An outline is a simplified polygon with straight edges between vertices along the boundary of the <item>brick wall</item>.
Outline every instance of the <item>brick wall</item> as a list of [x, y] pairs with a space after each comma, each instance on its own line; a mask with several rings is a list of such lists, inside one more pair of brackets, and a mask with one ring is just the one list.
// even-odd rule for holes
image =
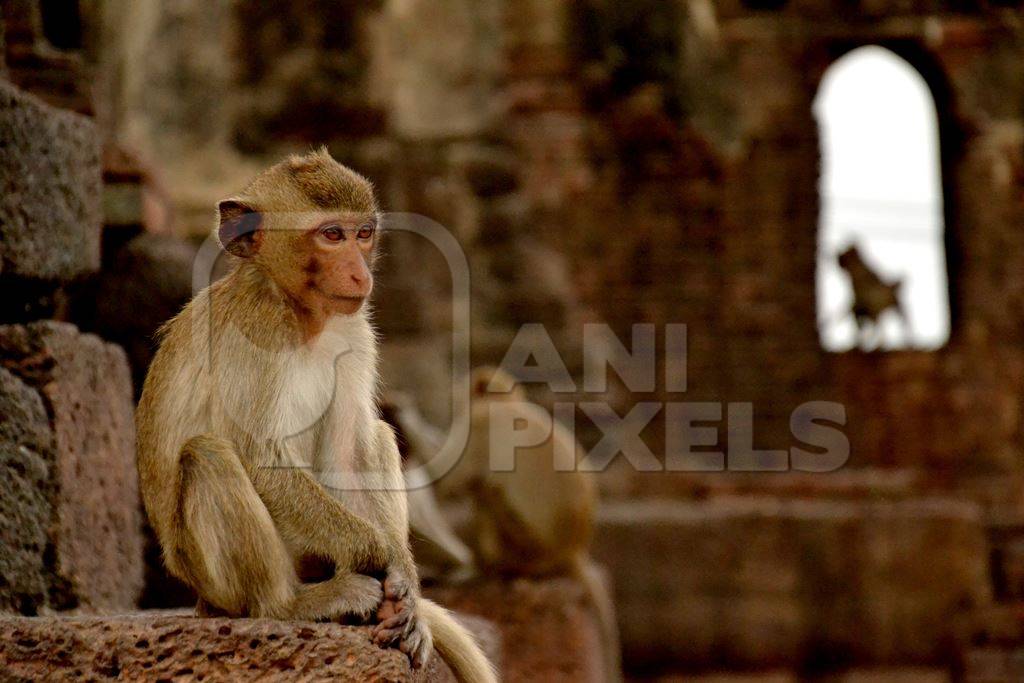
[[[625, 336], [632, 322], [689, 324], [689, 392], [661, 399], [754, 403], [756, 446], [789, 447], [789, 415], [807, 400], [837, 400], [847, 407], [852, 466], [922, 467], [943, 485], [985, 473], [1019, 471], [1022, 439], [1019, 421], [1021, 292], [1021, 104], [1000, 94], [1020, 84], [1021, 35], [1007, 15], [995, 10], [962, 13], [950, 3], [901, 3], [898, 11], [881, 2], [856, 13], [817, 3], [789, 2], [781, 12], [751, 12], [740, 3], [717, 3], [717, 25], [701, 28], [692, 14], [680, 10], [678, 44], [661, 47], [689, 66], [669, 79], [653, 68], [629, 88], [612, 89], [617, 73], [598, 58], [614, 46], [642, 64], [655, 58], [614, 43], [615, 31], [585, 33], [572, 15], [551, 10], [564, 26], [561, 47], [531, 25], [510, 19], [509, 97], [522, 105], [509, 112], [523, 165], [524, 186], [544, 212], [547, 232], [572, 258], [574, 281], [583, 302]], [[815, 268], [818, 215], [819, 146], [811, 107], [821, 75], [844, 51], [871, 43], [889, 47], [917, 67], [932, 88], [940, 118], [953, 327], [950, 343], [938, 352], [826, 353], [819, 346], [815, 314]], [[583, 4], [606, 21], [633, 22], [597, 1]], [[541, 49], [564, 58], [516, 59]]]

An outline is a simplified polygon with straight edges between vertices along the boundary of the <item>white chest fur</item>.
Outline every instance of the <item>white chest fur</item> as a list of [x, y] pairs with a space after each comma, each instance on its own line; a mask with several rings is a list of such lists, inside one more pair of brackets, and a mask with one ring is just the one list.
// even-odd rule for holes
[[356, 471], [360, 466], [355, 455], [365, 443], [366, 429], [372, 425], [375, 416], [376, 366], [376, 345], [372, 330], [366, 318], [359, 316], [333, 318], [318, 338], [295, 359], [295, 370], [287, 393], [291, 396], [290, 419], [297, 426], [304, 424], [319, 424], [317, 443], [311, 451], [314, 455], [312, 466], [315, 472], [336, 474]]

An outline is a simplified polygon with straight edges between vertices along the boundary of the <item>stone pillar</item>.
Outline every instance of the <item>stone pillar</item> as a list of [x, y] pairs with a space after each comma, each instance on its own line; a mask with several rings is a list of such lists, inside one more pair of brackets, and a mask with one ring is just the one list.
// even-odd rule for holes
[[[35, 615], [39, 610], [80, 608], [86, 611], [133, 608], [142, 583], [141, 516], [134, 458], [131, 381], [123, 350], [65, 324], [43, 319], [65, 316], [64, 287], [96, 271], [100, 264], [101, 178], [98, 138], [94, 124], [84, 116], [55, 108], [7, 82], [0, 82], [0, 187], [0, 288], [3, 292], [0, 323], [0, 502], [0, 609]], [[6, 26], [10, 38], [21, 36], [23, 47], [40, 44], [30, 20], [22, 26]], [[32, 2], [5, 6], [5, 20], [10, 11], [32, 9]]]
[[[0, 605], [31, 613], [44, 604], [57, 609], [81, 607], [87, 610], [133, 609], [142, 585], [142, 521], [134, 454], [133, 406], [128, 365], [123, 349], [91, 335], [82, 335], [72, 325], [46, 321], [24, 325], [0, 325], [0, 363], [7, 369], [0, 378], [0, 401], [13, 407], [0, 427], [6, 438], [0, 438], [7, 466], [1, 499], [12, 508], [4, 518], [19, 521], [0, 537], [0, 557], [18, 557], [17, 565], [8, 568], [16, 582], [0, 590]], [[31, 573], [38, 572], [46, 586], [47, 598], [38, 598], [37, 578]]]

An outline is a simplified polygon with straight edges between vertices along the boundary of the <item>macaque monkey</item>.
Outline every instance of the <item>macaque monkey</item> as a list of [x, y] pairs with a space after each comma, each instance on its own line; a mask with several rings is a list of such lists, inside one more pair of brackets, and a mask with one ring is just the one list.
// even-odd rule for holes
[[[444, 481], [449, 490], [468, 490], [475, 504], [469, 540], [481, 573], [510, 577], [572, 576], [583, 583], [600, 624], [608, 681], [621, 681], [620, 647], [613, 602], [602, 576], [588, 555], [598, 494], [592, 475], [576, 468], [584, 453], [572, 433], [537, 404], [531, 403], [512, 377], [498, 368], [477, 368], [471, 377], [470, 435], [463, 457]], [[500, 420], [518, 430], [537, 430], [548, 437], [535, 446], [516, 447], [513, 471], [494, 471], [490, 463], [493, 420]], [[556, 462], [570, 467], [556, 470]]]
[[900, 303], [899, 292], [903, 284], [902, 280], [887, 283], [866, 263], [856, 245], [852, 245], [837, 256], [838, 263], [850, 277], [853, 294], [852, 312], [857, 326], [860, 345], [864, 348], [876, 347], [881, 341], [880, 316], [888, 310], [895, 310], [909, 341], [910, 331], [908, 319]]
[[416, 569], [408, 544], [407, 510], [398, 450], [391, 429], [377, 417], [377, 342], [365, 308], [373, 284], [372, 269], [379, 233], [377, 204], [369, 182], [321, 151], [286, 159], [257, 176], [242, 193], [219, 202], [218, 238], [234, 262], [228, 275], [200, 293], [161, 332], [162, 342], [149, 370], [137, 412], [138, 462], [144, 505], [160, 543], [168, 569], [198, 592], [200, 613], [301, 620], [375, 620], [373, 639], [382, 646], [397, 646], [420, 668], [435, 647], [462, 682], [496, 681], [492, 668], [470, 635], [445, 609], [421, 597]]
[[[418, 466], [428, 461], [441, 451], [445, 440], [443, 433], [422, 416], [411, 397], [403, 392], [391, 390], [386, 393], [381, 405], [382, 418], [394, 429], [400, 453], [405, 466], [410, 529], [420, 567], [428, 570], [436, 577], [440, 575], [453, 580], [467, 579], [475, 573], [472, 551], [458, 536], [440, 510], [433, 488]], [[415, 473], [420, 473], [418, 479], [414, 479]]]

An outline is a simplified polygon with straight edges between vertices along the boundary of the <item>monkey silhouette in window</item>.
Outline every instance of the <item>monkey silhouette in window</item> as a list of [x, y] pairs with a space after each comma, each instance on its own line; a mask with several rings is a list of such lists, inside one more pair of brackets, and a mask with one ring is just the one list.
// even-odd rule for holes
[[912, 339], [908, 318], [900, 300], [900, 291], [903, 285], [903, 279], [888, 281], [881, 278], [865, 261], [856, 244], [853, 244], [837, 255], [838, 264], [850, 277], [853, 295], [851, 311], [857, 327], [857, 345], [864, 350], [877, 349], [882, 341], [881, 315], [887, 311], [894, 310], [900, 319], [904, 337], [909, 343]]

